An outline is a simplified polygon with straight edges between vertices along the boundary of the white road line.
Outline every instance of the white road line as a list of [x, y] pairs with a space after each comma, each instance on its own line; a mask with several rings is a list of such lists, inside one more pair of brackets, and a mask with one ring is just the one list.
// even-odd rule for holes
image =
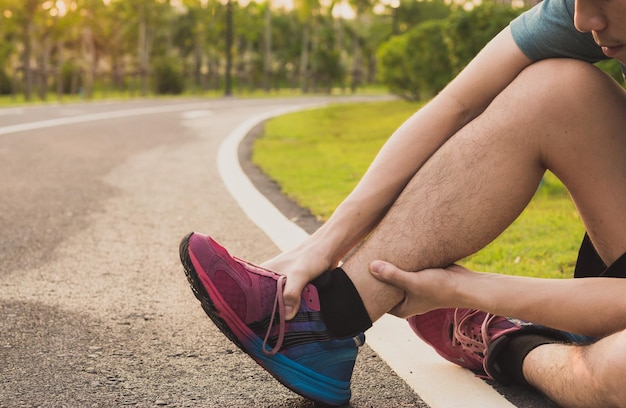
[[254, 126], [266, 119], [299, 109], [288, 108], [274, 111], [252, 117], [238, 126], [221, 144], [218, 151], [217, 164], [219, 173], [226, 187], [249, 218], [283, 251], [293, 247], [306, 238], [308, 234], [298, 226], [290, 221], [262, 194], [256, 188], [245, 174], [238, 161], [238, 148], [240, 143]]
[[[484, 382], [474, 377], [469, 371], [456, 367], [439, 356], [413, 333], [407, 323], [403, 320], [387, 315], [377, 321], [371, 329], [367, 331], [367, 343], [432, 408], [450, 407], [515, 408], [512, 404]], [[250, 118], [233, 131], [223, 142], [218, 151], [217, 163], [219, 172], [228, 190], [249, 218], [264, 231], [280, 250], [284, 251], [295, 246], [307, 237], [307, 233], [289, 220], [264, 196], [257, 190], [241, 169], [238, 158], [238, 146], [251, 129], [263, 120], [299, 109], [291, 108], [271, 112]]]
[[0, 116], [20, 115], [22, 115], [24, 112], [23, 108], [0, 108]]
[[176, 105], [171, 105], [130, 109], [115, 111], [105, 112], [75, 116], [58, 118], [20, 124], [2, 127], [0, 127], [0, 135], [4, 135], [14, 133], [26, 131], [42, 129], [52, 127], [82, 123], [100, 120], [105, 120], [144, 115], [152, 114], [165, 113], [180, 111], [187, 111], [193, 109], [200, 109], [208, 104], [201, 103], [191, 103]]

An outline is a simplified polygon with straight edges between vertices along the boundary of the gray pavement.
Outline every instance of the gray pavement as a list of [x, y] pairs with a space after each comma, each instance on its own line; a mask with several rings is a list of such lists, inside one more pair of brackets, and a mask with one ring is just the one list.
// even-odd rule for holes
[[[215, 165], [217, 147], [227, 134], [248, 117], [279, 108], [322, 103], [324, 98], [310, 99], [145, 101], [46, 106], [0, 110], [0, 128], [49, 120], [44, 128], [0, 134], [0, 407], [98, 406], [307, 407], [314, 405], [284, 388], [223, 337], [204, 314], [187, 285], [177, 256], [178, 242], [188, 231], [197, 230], [212, 234], [234, 254], [258, 263], [278, 252], [274, 244], [246, 218], [224, 188]], [[425, 405], [367, 345], [359, 355], [353, 381], [352, 407], [420, 407]], [[67, 120], [105, 112], [137, 112], [70, 124]], [[155, 107], [162, 108], [158, 113], [149, 113]]]

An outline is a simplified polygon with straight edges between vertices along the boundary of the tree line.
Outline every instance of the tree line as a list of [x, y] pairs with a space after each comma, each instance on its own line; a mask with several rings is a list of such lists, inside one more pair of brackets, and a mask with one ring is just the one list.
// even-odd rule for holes
[[[416, 27], [432, 21], [445, 21], [460, 13], [469, 13], [461, 5], [444, 0], [386, 0], [385, 4], [372, 0], [348, 0], [350, 15], [339, 13], [346, 5], [336, 0], [294, 0], [293, 8], [280, 7], [268, 0], [264, 2], [223, 0], [0, 0], [0, 94], [23, 95], [25, 100], [46, 99], [53, 95], [80, 94], [89, 99], [95, 92], [122, 92], [136, 95], [217, 92], [229, 94], [234, 92], [290, 88], [306, 92], [328, 92], [335, 87], [353, 91], [382, 79], [393, 89], [402, 88], [402, 78], [389, 73], [390, 69], [400, 67], [398, 60], [426, 59], [413, 43], [405, 42], [406, 49], [399, 48], [397, 38], [414, 33]], [[433, 50], [441, 39], [436, 34], [443, 26], [434, 26], [418, 38], [422, 48]], [[466, 31], [453, 39], [464, 44], [480, 29], [458, 23], [457, 27]], [[430, 71], [454, 71], [455, 67], [439, 64]], [[513, 10], [510, 3], [500, 7]], [[381, 61], [386, 59], [389, 66], [381, 66]]]

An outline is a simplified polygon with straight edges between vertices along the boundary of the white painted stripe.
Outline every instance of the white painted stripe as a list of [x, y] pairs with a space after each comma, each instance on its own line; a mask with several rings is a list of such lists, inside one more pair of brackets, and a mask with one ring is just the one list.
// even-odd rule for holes
[[0, 111], [0, 116], [18, 115], [22, 115], [24, 110], [22, 109], [24, 108], [1, 108]]
[[[433, 349], [416, 336], [404, 320], [387, 315], [377, 321], [367, 333], [367, 342], [390, 367], [432, 408], [450, 407], [514, 408], [514, 406], [482, 380], [478, 379], [470, 372], [448, 362], [435, 353]], [[282, 251], [292, 248], [309, 236], [305, 231], [285, 217], [266, 197], [261, 194], [247, 177], [240, 166], [238, 158], [238, 146], [249, 131], [260, 122], [275, 116], [300, 109], [292, 108], [271, 112], [253, 117], [240, 125], [224, 140], [218, 151], [218, 169], [227, 188], [249, 218], [261, 228], [277, 246]]]
[[406, 321], [390, 315], [386, 315], [375, 323], [371, 329], [367, 331], [367, 342], [390, 367], [432, 408], [472, 408], [476, 407], [487, 408], [515, 408], [512, 404], [490, 386], [470, 372], [447, 361], [438, 355], [433, 349], [414, 334]]
[[253, 117], [244, 122], [231, 132], [219, 147], [217, 161], [218, 170], [226, 187], [248, 217], [264, 231], [277, 246], [282, 251], [292, 248], [305, 239], [308, 235], [305, 231], [289, 220], [262, 194], [256, 188], [247, 177], [239, 164], [238, 155], [238, 148], [240, 143], [254, 126], [266, 119], [297, 110], [293, 108], [285, 108]]
[[160, 106], [153, 107], [137, 108], [117, 111], [113, 111], [67, 117], [39, 121], [2, 127], [0, 129], [0, 135], [4, 135], [14, 133], [26, 131], [42, 129], [52, 127], [82, 123], [101, 120], [105, 120], [144, 115], [152, 114], [165, 113], [180, 111], [186, 111], [192, 109], [199, 109], [206, 105], [205, 103], [189, 103], [185, 104]]
[[192, 119], [205, 118], [213, 116], [213, 111], [209, 110], [195, 110], [191, 111], [188, 111], [183, 113], [183, 117], [186, 119]]

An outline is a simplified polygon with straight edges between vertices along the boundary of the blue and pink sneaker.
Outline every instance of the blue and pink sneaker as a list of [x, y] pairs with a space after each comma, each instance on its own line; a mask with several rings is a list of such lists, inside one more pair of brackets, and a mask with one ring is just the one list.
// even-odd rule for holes
[[314, 285], [308, 284], [302, 295], [300, 308], [294, 319], [286, 321], [282, 292], [286, 277], [232, 256], [210, 237], [192, 232], [183, 239], [180, 245], [180, 257], [193, 291], [206, 313], [226, 336], [280, 382], [293, 391], [311, 400], [325, 405], [338, 406], [347, 403], [351, 398], [350, 381], [359, 346], [364, 343], [365, 337], [362, 333], [353, 338], [337, 339], [328, 332], [322, 318], [317, 290]]
[[447, 360], [453, 363], [470, 370], [479, 376], [492, 379], [500, 373], [490, 372], [490, 352], [498, 343], [498, 339], [508, 334], [520, 331], [530, 324], [522, 321], [494, 315], [474, 309], [462, 309], [449, 308], [445, 309], [436, 309], [425, 314], [413, 316], [408, 319], [409, 325], [419, 337], [434, 348], [436, 352]]
[[453, 363], [470, 370], [480, 377], [507, 384], [512, 380], [499, 367], [495, 358], [506, 344], [510, 335], [537, 333], [549, 336], [559, 341], [572, 342], [575, 337], [584, 340], [582, 336], [572, 335], [532, 323], [517, 319], [495, 315], [475, 309], [465, 309], [446, 308], [434, 310], [424, 314], [410, 317], [408, 323], [415, 333], [428, 344], [432, 346], [439, 355]]

